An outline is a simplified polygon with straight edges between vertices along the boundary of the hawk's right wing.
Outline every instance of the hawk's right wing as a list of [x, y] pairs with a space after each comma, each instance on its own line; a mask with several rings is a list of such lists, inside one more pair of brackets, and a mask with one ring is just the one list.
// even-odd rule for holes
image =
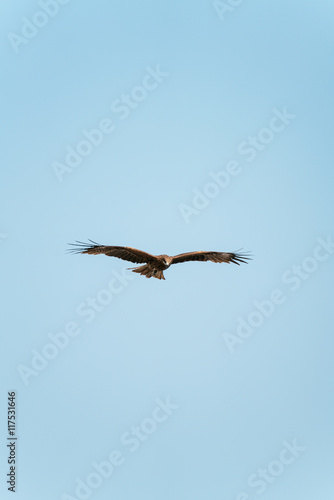
[[129, 247], [115, 246], [106, 246], [100, 245], [90, 240], [88, 240], [92, 242], [89, 244], [78, 242], [74, 244], [70, 244], [75, 247], [69, 250], [73, 253], [91, 254], [94, 255], [103, 254], [107, 256], [115, 257], [120, 259], [134, 263], [152, 263], [158, 260], [155, 256], [137, 249]]

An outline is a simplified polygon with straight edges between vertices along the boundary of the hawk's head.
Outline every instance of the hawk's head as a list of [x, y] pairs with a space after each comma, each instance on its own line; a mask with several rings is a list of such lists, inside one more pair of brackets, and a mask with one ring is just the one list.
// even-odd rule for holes
[[159, 256], [166, 267], [169, 267], [172, 261], [172, 258], [170, 256], [166, 255], [163, 255]]

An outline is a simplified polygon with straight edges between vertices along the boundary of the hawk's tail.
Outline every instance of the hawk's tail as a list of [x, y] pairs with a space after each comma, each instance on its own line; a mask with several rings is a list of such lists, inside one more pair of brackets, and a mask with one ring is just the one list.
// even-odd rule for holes
[[157, 270], [153, 269], [147, 265], [146, 265], [134, 268], [128, 268], [132, 270], [132, 271], [146, 276], [146, 278], [150, 278], [153, 277], [161, 280], [161, 279], [165, 280], [165, 278], [162, 271]]

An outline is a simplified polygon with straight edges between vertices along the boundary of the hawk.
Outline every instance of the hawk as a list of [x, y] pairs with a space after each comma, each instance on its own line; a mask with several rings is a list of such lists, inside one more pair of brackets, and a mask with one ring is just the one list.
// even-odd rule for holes
[[108, 246], [100, 245], [92, 240], [87, 244], [79, 241], [74, 244], [70, 244], [75, 248], [68, 250], [73, 253], [88, 254], [96, 255], [102, 254], [139, 264], [145, 263], [145, 265], [133, 268], [128, 268], [135, 272], [150, 278], [152, 277], [165, 280], [163, 271], [167, 269], [173, 264], [191, 261], [210, 261], [216, 263], [233, 263], [239, 265], [242, 263], [247, 263], [251, 258], [248, 252], [244, 253], [231, 252], [197, 251], [179, 254], [175, 256], [169, 256], [164, 254], [156, 256], [131, 247], [115, 246]]

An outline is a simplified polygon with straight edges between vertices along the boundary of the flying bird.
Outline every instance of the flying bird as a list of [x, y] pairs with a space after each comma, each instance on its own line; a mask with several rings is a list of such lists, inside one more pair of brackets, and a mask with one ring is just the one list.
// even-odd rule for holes
[[133, 268], [127, 268], [137, 273], [144, 275], [148, 278], [152, 277], [165, 280], [163, 271], [167, 269], [173, 264], [191, 261], [210, 261], [216, 263], [233, 263], [239, 265], [251, 259], [249, 253], [202, 251], [198, 251], [179, 254], [175, 256], [169, 256], [164, 254], [156, 256], [131, 247], [115, 246], [108, 246], [100, 245], [92, 240], [87, 244], [79, 241], [74, 244], [69, 244], [73, 246], [69, 251], [73, 253], [91, 254], [93, 255], [102, 254], [139, 264], [145, 263], [145, 265]]

